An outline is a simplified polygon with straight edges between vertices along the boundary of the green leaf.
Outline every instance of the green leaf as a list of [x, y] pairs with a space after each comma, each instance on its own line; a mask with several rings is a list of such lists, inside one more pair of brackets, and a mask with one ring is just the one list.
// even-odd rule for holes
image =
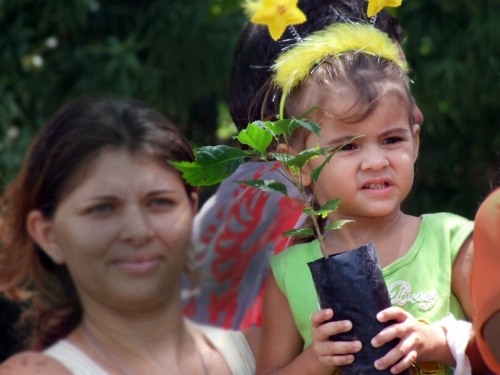
[[254, 121], [253, 124], [266, 129], [274, 136], [278, 136], [284, 133], [284, 131], [281, 127], [277, 126], [274, 122], [268, 121], [262, 122], [264, 121]]
[[272, 140], [272, 134], [265, 129], [255, 124], [249, 124], [247, 128], [241, 131], [235, 138], [241, 143], [247, 145], [263, 154], [266, 154], [267, 148], [270, 144]]
[[320, 174], [324, 167], [331, 159], [335, 154], [337, 152], [334, 152], [332, 153], [326, 157], [325, 161], [319, 166], [313, 170], [313, 171], [311, 174], [311, 178], [316, 182], [317, 182]]
[[363, 136], [361, 134], [360, 136], [356, 136], [351, 139], [347, 142], [345, 143], [341, 146], [336, 148], [333, 146], [331, 146], [320, 149], [326, 151], [324, 152], [329, 151], [333, 149], [332, 153], [328, 155], [324, 162], [319, 166], [313, 170], [311, 176], [315, 182], [317, 182], [320, 174], [325, 165], [331, 160], [331, 158], [345, 146], [351, 143], [355, 140]]
[[268, 192], [278, 192], [287, 195], [287, 190], [286, 185], [282, 184], [284, 183], [277, 182], [273, 180], [251, 180], [247, 181], [234, 181], [234, 182], [246, 185], [255, 188], [257, 188], [263, 191]]
[[354, 222], [354, 220], [340, 220], [326, 226], [325, 229], [326, 230], [335, 230], [339, 229], [349, 222]]
[[200, 148], [197, 152], [195, 162], [179, 162], [169, 161], [169, 163], [182, 172], [184, 179], [190, 184], [194, 186], [203, 186], [212, 185], [217, 183], [232, 175], [236, 170], [244, 161], [247, 153], [241, 150], [227, 146], [222, 145], [220, 146], [209, 146]]
[[298, 128], [300, 127], [300, 124], [296, 123], [293, 119], [282, 119], [284, 120], [279, 120], [274, 122], [274, 126], [278, 128], [282, 133], [280, 134], [284, 134], [288, 137]]
[[320, 139], [321, 137], [319, 133], [321, 129], [321, 128], [317, 123], [310, 121], [305, 121], [301, 119], [295, 119], [291, 120], [297, 123], [304, 128], [312, 132], [318, 136]]
[[313, 229], [309, 228], [301, 228], [299, 229], [295, 229], [289, 230], [283, 233], [284, 238], [285, 237], [300, 236], [314, 236], [314, 232]]
[[286, 153], [270, 153], [269, 155], [273, 158], [282, 163], [286, 165], [287, 165], [288, 162], [293, 159], [293, 155]]
[[325, 153], [325, 149], [319, 149], [319, 147], [317, 144], [315, 147], [301, 151], [300, 153], [293, 157], [293, 155], [287, 162], [286, 160], [286, 165], [290, 167], [294, 167], [301, 168], [312, 158], [314, 158], [320, 155], [324, 155]]
[[340, 200], [341, 199], [337, 198], [328, 202], [319, 209], [317, 211], [307, 208], [304, 209], [304, 214], [309, 215], [320, 215], [324, 218], [331, 212], [337, 210]]

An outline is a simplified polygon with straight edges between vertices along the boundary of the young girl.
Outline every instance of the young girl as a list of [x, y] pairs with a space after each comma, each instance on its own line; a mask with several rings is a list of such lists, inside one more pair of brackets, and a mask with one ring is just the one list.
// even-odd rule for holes
[[26, 312], [33, 326], [30, 338], [32, 351], [18, 354], [0, 365], [0, 374], [108, 375], [141, 374], [254, 374], [254, 358], [243, 334], [194, 324], [183, 318], [180, 291], [180, 276], [187, 263], [192, 221], [197, 208], [198, 190], [184, 180], [167, 161], [194, 161], [194, 156], [189, 144], [180, 131], [155, 110], [137, 101], [103, 97], [76, 100], [63, 107], [42, 129], [33, 143], [22, 170], [0, 201], [0, 291], [13, 299], [24, 299]]
[[[420, 127], [412, 114], [415, 105], [409, 92], [406, 65], [394, 43], [383, 33], [366, 24], [335, 24], [309, 37], [284, 53], [276, 62], [274, 82], [287, 95], [285, 109], [287, 117], [298, 116], [315, 105], [321, 107], [308, 115], [322, 126], [320, 138], [311, 132], [298, 131], [289, 143], [292, 155], [316, 145], [342, 147], [324, 168], [316, 184], [310, 173], [323, 162], [324, 158], [312, 159], [300, 172], [302, 183], [312, 191], [319, 206], [334, 198], [341, 198], [338, 210], [327, 215], [329, 221], [354, 220], [341, 229], [327, 233], [324, 242], [328, 255], [347, 251], [374, 241], [393, 306], [376, 315], [380, 322], [397, 321], [365, 344], [377, 347], [396, 338], [400, 339], [398, 346], [374, 362], [374, 371], [389, 368], [395, 375], [417, 362], [438, 362], [424, 365], [434, 373], [451, 372], [446, 366], [461, 367], [469, 336], [462, 340], [461, 347], [449, 346], [447, 339], [456, 329], [446, 330], [447, 323], [429, 325], [451, 314], [457, 319], [471, 319], [471, 313], [467, 282], [470, 268], [472, 222], [448, 213], [431, 214], [414, 217], [401, 212], [401, 203], [411, 190], [414, 174], [414, 164], [418, 156]], [[318, 311], [318, 301], [307, 263], [322, 257], [319, 241], [313, 240], [302, 244], [298, 244], [271, 258], [272, 273], [268, 280], [263, 313], [263, 331], [257, 366], [257, 374], [331, 374], [340, 366], [351, 363], [362, 346], [361, 342], [331, 342], [329, 336], [352, 329], [351, 321], [327, 322], [336, 312], [328, 309]], [[287, 145], [280, 145], [279, 149], [285, 150]], [[354, 137], [360, 137], [346, 145]]]
[[[200, 266], [203, 276], [196, 286], [198, 293], [189, 290], [185, 313], [200, 323], [216, 324], [226, 328], [241, 329], [262, 324], [262, 302], [265, 281], [269, 272], [269, 257], [282, 251], [291, 242], [282, 236], [283, 231], [300, 226], [304, 220], [301, 204], [297, 204], [291, 199], [301, 195], [282, 175], [280, 171], [264, 162], [252, 162], [242, 164], [232, 177], [222, 182], [215, 195], [206, 202], [195, 218], [193, 236], [193, 245], [201, 259]], [[239, 130], [245, 129], [248, 123], [265, 118], [274, 118], [273, 95], [265, 95], [272, 73], [269, 68], [283, 49], [295, 41], [292, 30], [286, 30], [279, 42], [273, 41], [266, 27], [248, 22], [240, 36], [234, 52], [228, 104], [232, 119]], [[366, 4], [358, 0], [300, 0], [300, 9], [307, 17], [307, 21], [295, 27], [295, 31], [303, 38], [334, 23], [364, 20]], [[251, 180], [256, 178], [279, 181], [287, 184], [288, 196], [244, 187], [232, 181], [237, 180]], [[398, 44], [402, 43], [403, 33], [396, 18], [387, 11], [378, 12], [374, 26], [388, 34]], [[415, 115], [419, 124], [423, 121], [421, 111], [415, 105]]]

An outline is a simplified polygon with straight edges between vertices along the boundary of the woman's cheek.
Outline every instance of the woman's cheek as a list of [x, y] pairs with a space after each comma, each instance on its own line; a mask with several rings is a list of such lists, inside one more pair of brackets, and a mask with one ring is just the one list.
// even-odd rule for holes
[[187, 208], [184, 210], [180, 210], [174, 215], [170, 215], [164, 220], [156, 223], [155, 231], [162, 234], [161, 237], [165, 237], [165, 241], [169, 242], [176, 246], [184, 245], [190, 242], [191, 236], [193, 216]]
[[114, 219], [90, 221], [86, 220], [80, 221], [77, 229], [73, 233], [72, 239], [77, 247], [86, 253], [98, 254], [106, 251], [106, 249], [110, 249], [115, 241], [118, 241], [120, 237], [120, 226], [118, 220]]

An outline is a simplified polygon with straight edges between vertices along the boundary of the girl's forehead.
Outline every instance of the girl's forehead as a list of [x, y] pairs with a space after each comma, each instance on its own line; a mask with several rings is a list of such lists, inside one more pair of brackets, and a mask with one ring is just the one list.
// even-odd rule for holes
[[410, 118], [408, 109], [402, 100], [395, 95], [388, 95], [381, 98], [374, 109], [367, 116], [359, 117], [360, 109], [362, 105], [351, 99], [345, 98], [340, 98], [332, 103], [321, 108], [317, 115], [316, 120], [325, 131], [336, 132], [360, 133], [384, 131], [394, 127], [408, 127], [410, 130]]
[[404, 91], [394, 87], [390, 87], [385, 90], [372, 97], [367, 98], [348, 88], [333, 91], [322, 96], [320, 103], [321, 110], [317, 114], [323, 117], [329, 117], [349, 123], [355, 123], [364, 119], [370, 116], [382, 106], [388, 110], [398, 111], [398, 115], [404, 114], [410, 122], [412, 113], [411, 99], [407, 98]]
[[351, 88], [343, 86], [338, 88], [339, 89], [325, 91], [322, 95], [318, 96], [318, 105], [321, 107], [317, 114], [319, 114], [336, 118], [345, 117], [351, 117], [360, 111], [359, 104], [359, 96]]

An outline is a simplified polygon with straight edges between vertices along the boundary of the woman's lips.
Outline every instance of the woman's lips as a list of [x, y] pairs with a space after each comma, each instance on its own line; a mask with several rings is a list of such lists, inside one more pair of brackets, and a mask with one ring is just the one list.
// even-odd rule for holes
[[154, 269], [158, 266], [161, 261], [161, 256], [151, 256], [149, 257], [137, 257], [120, 259], [112, 263], [119, 268], [132, 273], [146, 273]]

